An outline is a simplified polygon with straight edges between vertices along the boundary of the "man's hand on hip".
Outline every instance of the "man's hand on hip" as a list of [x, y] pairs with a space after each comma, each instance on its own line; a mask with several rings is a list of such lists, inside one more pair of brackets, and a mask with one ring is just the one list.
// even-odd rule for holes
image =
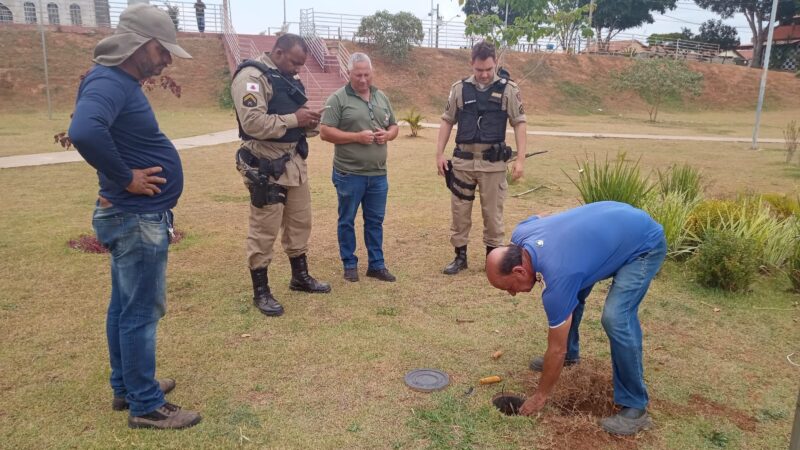
[[126, 190], [134, 194], [152, 196], [161, 192], [161, 191], [158, 185], [165, 184], [167, 180], [162, 177], [154, 176], [154, 174], [160, 173], [163, 168], [157, 166], [144, 169], [132, 169], [133, 175], [133, 179], [127, 187]]

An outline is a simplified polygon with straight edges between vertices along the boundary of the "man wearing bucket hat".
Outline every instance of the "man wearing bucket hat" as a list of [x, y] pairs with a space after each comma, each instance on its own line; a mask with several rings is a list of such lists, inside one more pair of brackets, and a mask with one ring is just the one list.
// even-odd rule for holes
[[174, 146], [160, 130], [150, 105], [141, 88], [140, 82], [158, 74], [172, 62], [172, 56], [191, 58], [189, 54], [177, 44], [175, 28], [167, 13], [147, 4], [138, 4], [123, 10], [114, 34], [101, 41], [94, 50], [94, 65], [80, 84], [69, 135], [76, 148], [86, 161], [97, 170], [99, 181], [99, 196], [93, 216], [93, 225], [98, 239], [111, 253], [111, 296], [106, 326], [111, 368], [110, 382], [114, 393], [112, 410], [130, 409], [128, 423], [131, 428], [179, 429], [195, 425], [202, 419], [198, 413], [182, 409], [166, 401], [164, 395], [176, 386], [172, 379], [155, 380], [156, 327], [166, 308], [165, 280], [169, 239], [173, 232], [173, 209], [182, 193], [183, 176], [180, 158]]
[[622, 408], [617, 415], [602, 419], [599, 425], [611, 434], [630, 435], [650, 427], [652, 423], [647, 411], [648, 396], [643, 377], [642, 333], [637, 310], [665, 257], [666, 245], [663, 227], [643, 211], [623, 203], [606, 201], [589, 204], [547, 217], [533, 216], [520, 223], [514, 230], [510, 245], [493, 250], [487, 257], [486, 272], [489, 282], [495, 287], [514, 295], [519, 292], [530, 292], [536, 282], [541, 280], [543, 286], [542, 301], [549, 325], [545, 356], [533, 360], [531, 368], [542, 373], [536, 392], [520, 408], [520, 414], [530, 415], [543, 408], [559, 377], [562, 368], [579, 362], [579, 328], [587, 298], [596, 282], [613, 277], [603, 308], [601, 323], [609, 338], [613, 371], [614, 402]]

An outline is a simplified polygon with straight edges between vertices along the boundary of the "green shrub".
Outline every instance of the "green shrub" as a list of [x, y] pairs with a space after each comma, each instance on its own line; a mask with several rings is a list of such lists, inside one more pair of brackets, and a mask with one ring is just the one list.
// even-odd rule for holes
[[787, 273], [791, 283], [793, 291], [800, 293], [800, 241], [796, 240], [793, 247], [793, 251], [788, 260], [787, 266]]
[[604, 161], [598, 162], [595, 155], [591, 161], [587, 160], [582, 163], [578, 162], [578, 167], [579, 176], [577, 181], [564, 172], [570, 180], [578, 189], [584, 203], [590, 203], [609, 200], [627, 203], [635, 207], [642, 207], [649, 193], [654, 186], [649, 184], [646, 177], [641, 177], [638, 160], [632, 163], [625, 160], [625, 153], [619, 153], [614, 161], [610, 162], [607, 155]]
[[713, 200], [700, 203], [695, 209], [687, 225], [687, 236], [686, 243], [687, 251], [694, 251], [701, 245], [709, 231], [730, 231], [736, 236], [752, 241], [760, 262], [767, 269], [782, 268], [792, 251], [798, 219], [794, 216], [787, 219], [780, 219], [773, 214], [769, 205], [758, 196], [754, 197], [743, 197], [736, 201]]
[[772, 211], [778, 218], [785, 219], [794, 216], [800, 216], [800, 203], [797, 197], [791, 197], [786, 195], [770, 193], [770, 194], [762, 194], [762, 200], [766, 202], [770, 207]]
[[684, 245], [688, 235], [687, 225], [696, 203], [696, 200], [688, 200], [684, 194], [677, 192], [670, 192], [663, 196], [659, 195], [650, 195], [645, 203], [644, 208], [652, 218], [663, 226], [668, 246], [668, 254], [673, 257], [677, 257], [688, 252]]
[[717, 288], [732, 292], [740, 292], [747, 291], [754, 280], [759, 267], [758, 252], [754, 241], [746, 237], [740, 236], [729, 230], [710, 230], [706, 233], [704, 241], [699, 247], [697, 253], [691, 265], [697, 282], [706, 287]]
[[411, 133], [411, 137], [417, 137], [419, 132], [422, 128], [422, 122], [424, 118], [416, 109], [412, 107], [412, 109], [403, 115], [405, 116], [400, 117], [400, 120], [407, 122], [410, 128]]
[[681, 194], [688, 200], [693, 202], [699, 199], [702, 195], [702, 178], [700, 172], [688, 164], [674, 165], [664, 172], [657, 171], [659, 186], [663, 196], [673, 192]]

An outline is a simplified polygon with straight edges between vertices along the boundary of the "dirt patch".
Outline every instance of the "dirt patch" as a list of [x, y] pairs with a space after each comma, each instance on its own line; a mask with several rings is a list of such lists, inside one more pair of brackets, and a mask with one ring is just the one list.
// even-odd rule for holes
[[716, 402], [698, 394], [692, 394], [687, 405], [681, 405], [673, 402], [654, 400], [655, 407], [668, 414], [678, 416], [676, 415], [688, 416], [686, 415], [702, 416], [708, 418], [723, 418], [727, 419], [743, 431], [752, 432], [756, 431], [758, 420], [754, 417], [741, 410]]
[[[600, 448], [633, 449], [650, 440], [650, 434], [645, 432], [635, 436], [625, 437], [611, 435], [599, 428], [598, 421], [602, 418], [616, 414], [617, 410], [613, 401], [613, 389], [610, 363], [606, 361], [602, 362], [582, 358], [579, 365], [564, 369], [549, 401], [549, 410], [543, 413], [539, 422], [551, 432], [546, 433], [546, 441], [541, 442], [541, 448]], [[533, 394], [538, 384], [540, 373], [528, 371], [522, 376], [525, 389], [529, 396]]]

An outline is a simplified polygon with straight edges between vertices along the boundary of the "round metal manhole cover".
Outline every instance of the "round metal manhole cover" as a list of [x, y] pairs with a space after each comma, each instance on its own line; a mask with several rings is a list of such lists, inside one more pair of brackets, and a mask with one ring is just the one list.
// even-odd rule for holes
[[449, 376], [444, 372], [433, 369], [416, 369], [406, 373], [404, 380], [406, 385], [412, 389], [421, 392], [431, 392], [443, 389], [449, 385]]

